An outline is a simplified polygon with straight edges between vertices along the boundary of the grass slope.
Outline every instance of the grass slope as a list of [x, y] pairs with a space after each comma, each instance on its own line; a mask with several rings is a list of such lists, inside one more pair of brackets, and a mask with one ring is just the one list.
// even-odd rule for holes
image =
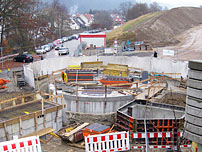
[[143, 15], [133, 20], [131, 20], [126, 23], [120, 27], [115, 29], [107, 34], [107, 37], [108, 45], [111, 45], [113, 43], [114, 39], [123, 40], [128, 40], [126, 39], [133, 40], [135, 39], [135, 33], [133, 32], [128, 32], [135, 26], [137, 26], [143, 22], [148, 20], [149, 19], [162, 13], [163, 12], [154, 12], [156, 13], [151, 13]]

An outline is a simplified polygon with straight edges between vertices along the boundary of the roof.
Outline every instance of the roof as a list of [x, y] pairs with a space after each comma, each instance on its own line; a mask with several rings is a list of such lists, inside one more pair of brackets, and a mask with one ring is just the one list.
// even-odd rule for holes
[[80, 37], [106, 37], [106, 33], [101, 32], [99, 33], [82, 33], [81, 32]]
[[93, 17], [89, 14], [83, 14], [88, 20], [89, 22], [92, 18]]

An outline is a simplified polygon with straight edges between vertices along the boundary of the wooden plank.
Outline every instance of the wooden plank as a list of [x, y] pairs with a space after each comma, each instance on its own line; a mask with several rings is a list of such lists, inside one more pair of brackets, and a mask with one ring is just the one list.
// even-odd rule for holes
[[1, 103], [12, 102], [10, 101], [16, 100], [30, 96], [32, 96], [36, 94], [37, 93], [30, 93], [32, 94], [28, 94], [26, 95], [20, 96], [13, 98], [1, 101], [0, 102]]
[[82, 149], [85, 149], [85, 146], [83, 145], [75, 144], [71, 143], [67, 143], [68, 146], [74, 147]]
[[79, 131], [89, 125], [89, 123], [83, 123], [83, 124], [79, 126], [73, 130], [69, 132], [61, 134], [64, 136], [68, 137]]
[[[156, 94], [164, 89], [164, 87], [151, 87], [149, 91], [149, 95], [148, 98], [150, 98], [154, 96]], [[145, 89], [143, 92], [136, 96], [136, 99], [140, 99], [145, 100], [145, 96], [148, 95], [148, 89]]]
[[37, 130], [38, 126], [38, 119], [37, 112], [35, 112], [34, 115], [34, 120], [35, 126], [35, 130]]
[[19, 118], [19, 128], [20, 134], [22, 137], [22, 120], [20, 116]]
[[4, 129], [6, 136], [8, 142], [10, 140], [8, 132], [6, 123], [3, 123]]
[[38, 131], [36, 131], [32, 133], [25, 136], [21, 137], [22, 138], [33, 136], [39, 136], [40, 137], [48, 134], [54, 132], [52, 131], [56, 131], [56, 129], [50, 128], [45, 128], [43, 129], [42, 129]]

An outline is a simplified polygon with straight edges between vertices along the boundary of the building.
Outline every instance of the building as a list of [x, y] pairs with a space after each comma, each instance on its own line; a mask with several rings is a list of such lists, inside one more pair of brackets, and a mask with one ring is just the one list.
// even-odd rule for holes
[[82, 28], [86, 28], [90, 26], [91, 26], [92, 22], [93, 24], [94, 16], [90, 14], [75, 14], [71, 16], [70, 19], [71, 20], [70, 27], [72, 30], [77, 30]]
[[116, 26], [123, 25], [125, 22], [123, 18], [124, 17], [119, 16], [121, 15], [115, 14], [111, 14], [111, 16], [113, 20], [113, 25]]
[[95, 48], [99, 48], [106, 47], [106, 34], [104, 33], [81, 33], [80, 36], [80, 43], [85, 42], [87, 43], [87, 48], [90, 48], [88, 47], [93, 46]]

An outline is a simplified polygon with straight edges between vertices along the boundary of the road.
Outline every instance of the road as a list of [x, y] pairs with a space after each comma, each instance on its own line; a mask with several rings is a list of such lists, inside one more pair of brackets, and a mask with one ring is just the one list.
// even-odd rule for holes
[[[160, 58], [168, 58], [176, 60], [186, 61], [193, 60], [202, 60], [202, 45], [201, 41], [202, 37], [202, 26], [198, 26], [193, 28], [192, 28], [186, 31], [180, 35], [176, 37], [180, 42], [178, 45], [169, 47], [162, 48], [158, 48], [156, 49]], [[175, 56], [163, 56], [162, 51], [164, 49], [168, 49], [175, 50]]]
[[[64, 41], [63, 46], [69, 48], [69, 55], [68, 56], [74, 56], [74, 53], [79, 43], [80, 43], [79, 40], [73, 40], [69, 41], [65, 42]], [[45, 59], [55, 58], [62, 57], [66, 56], [66, 55], [59, 56], [57, 53], [57, 49], [56, 52], [54, 49], [49, 52], [47, 54], [46, 52]]]

